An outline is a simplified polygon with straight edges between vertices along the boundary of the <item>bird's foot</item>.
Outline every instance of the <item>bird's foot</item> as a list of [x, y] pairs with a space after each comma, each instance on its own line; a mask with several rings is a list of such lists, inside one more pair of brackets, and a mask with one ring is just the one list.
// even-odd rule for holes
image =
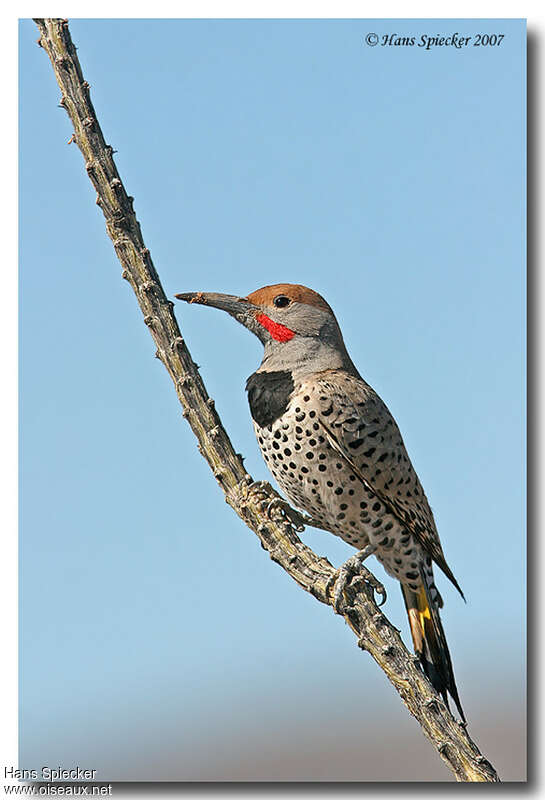
[[305, 520], [302, 515], [290, 506], [288, 502], [279, 497], [276, 497], [268, 502], [266, 509], [267, 516], [271, 519], [273, 519], [272, 513], [276, 511], [279, 512], [279, 517], [280, 521], [287, 521], [294, 527], [295, 531], [300, 532], [304, 531], [305, 527]]
[[272, 513], [277, 509], [279, 512], [277, 519], [285, 521], [289, 521], [297, 532], [303, 532], [306, 526], [314, 527], [329, 531], [329, 529], [324, 526], [322, 521], [300, 512], [291, 507], [287, 501], [277, 496], [271, 498], [270, 495], [275, 492], [269, 482], [265, 481], [253, 481], [248, 474], [241, 483], [241, 488], [245, 499], [251, 495], [260, 503], [261, 510], [265, 511], [270, 519], [272, 519]]
[[375, 547], [369, 545], [351, 557], [337, 571], [328, 582], [326, 590], [334, 585], [333, 606], [336, 612], [341, 614], [345, 599], [344, 592], [354, 577], [360, 577], [372, 588], [375, 593], [381, 595], [380, 607], [386, 602], [387, 596], [385, 588], [370, 571], [362, 563], [367, 557], [375, 552]]
[[273, 490], [270, 484], [266, 481], [252, 481], [249, 475], [241, 483], [241, 487], [244, 499], [249, 499], [260, 504], [261, 504], [264, 509], [270, 501], [270, 497]]
[[253, 481], [247, 475], [244, 482], [246, 483], [248, 492], [260, 493], [266, 492], [270, 490], [270, 484], [266, 481], [262, 480], [258, 481]]
[[269, 519], [277, 521], [286, 521], [290, 523], [297, 532], [302, 532], [307, 524], [314, 524], [310, 517], [304, 515], [293, 509], [287, 501], [280, 497], [276, 496], [271, 498], [271, 493], [275, 492], [268, 481], [252, 481], [247, 475], [247, 479], [243, 483], [243, 489], [245, 496], [253, 495], [254, 499], [258, 502], [262, 511], [264, 511]]

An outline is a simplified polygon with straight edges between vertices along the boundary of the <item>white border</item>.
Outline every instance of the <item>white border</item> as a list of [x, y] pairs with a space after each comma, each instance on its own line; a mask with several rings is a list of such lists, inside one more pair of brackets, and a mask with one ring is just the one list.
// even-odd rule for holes
[[[386, 2], [374, 5], [348, 0], [306, 2], [299, 0], [251, 3], [246, 0], [209, 0], [205, 2], [168, 2], [158, 0], [151, 6], [137, 1], [120, 3], [95, 1], [91, 3], [69, 3], [61, 9], [36, 9], [35, 4], [19, 3], [4, 10], [3, 19], [4, 37], [0, 56], [4, 109], [13, 109], [14, 125], [3, 129], [2, 153], [4, 184], [2, 216], [5, 247], [2, 275], [2, 311], [0, 315], [1, 373], [3, 380], [0, 395], [0, 436], [2, 456], [0, 463], [0, 507], [2, 515], [2, 548], [0, 556], [0, 594], [2, 649], [0, 664], [0, 767], [3, 782], [5, 765], [17, 765], [17, 409], [17, 203], [12, 200], [17, 194], [17, 18], [51, 14], [79, 18], [130, 17], [134, 18], [199, 17], [295, 18], [299, 17], [330, 18], [528, 18], [528, 30], [537, 40], [538, 51], [544, 47], [545, 14], [543, 6], [531, 1], [520, 5], [499, 0], [484, 2], [462, 2], [443, 4], [439, 14], [436, 2]], [[538, 74], [533, 77], [539, 88], [543, 85], [543, 57], [536, 58]], [[543, 166], [534, 180], [542, 187]], [[540, 213], [535, 218], [536, 229], [540, 228], [543, 221]], [[541, 759], [539, 753], [534, 753], [536, 772]], [[537, 130], [543, 130], [540, 118], [535, 120]], [[535, 260], [540, 249], [535, 241]], [[536, 652], [536, 671], [541, 660]], [[545, 282], [535, 279], [536, 288]], [[536, 159], [535, 169], [541, 164], [541, 159]], [[536, 578], [540, 573], [539, 566], [535, 571]], [[540, 341], [535, 349], [540, 352]]]

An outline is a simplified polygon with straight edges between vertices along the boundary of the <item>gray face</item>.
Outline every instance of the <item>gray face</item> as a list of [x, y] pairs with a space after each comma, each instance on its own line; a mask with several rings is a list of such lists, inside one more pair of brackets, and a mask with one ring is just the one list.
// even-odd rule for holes
[[292, 301], [288, 306], [280, 308], [272, 306], [262, 306], [263, 312], [271, 319], [289, 328], [299, 335], [320, 337], [323, 330], [336, 330], [339, 337], [340, 331], [333, 315], [329, 312], [323, 309], [303, 303]]
[[270, 319], [294, 331], [295, 336], [287, 342], [277, 341], [270, 335], [265, 343], [265, 352], [260, 371], [268, 371], [288, 369], [299, 376], [312, 372], [317, 372], [327, 369], [346, 369], [351, 372], [356, 371], [347, 353], [337, 321], [331, 312], [312, 305], [292, 301], [289, 306], [279, 309], [268, 306], [262, 310]]

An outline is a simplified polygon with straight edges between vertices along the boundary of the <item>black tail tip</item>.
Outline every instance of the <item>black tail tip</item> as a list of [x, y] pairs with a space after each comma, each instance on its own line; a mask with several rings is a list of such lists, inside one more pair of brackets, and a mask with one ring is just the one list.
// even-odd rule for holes
[[420, 654], [420, 663], [425, 674], [435, 690], [440, 695], [449, 711], [451, 711], [449, 703], [449, 694], [454, 702], [462, 724], [464, 728], [468, 725], [459, 697], [457, 689], [453, 679], [447, 683], [435, 665], [422, 654]]

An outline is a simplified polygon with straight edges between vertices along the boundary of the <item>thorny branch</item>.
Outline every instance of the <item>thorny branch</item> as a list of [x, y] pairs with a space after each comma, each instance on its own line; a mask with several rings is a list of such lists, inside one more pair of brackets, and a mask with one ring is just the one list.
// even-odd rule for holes
[[[76, 142], [83, 155], [87, 172], [97, 192], [97, 203], [104, 214], [107, 230], [123, 268], [122, 276], [130, 283], [157, 348], [156, 355], [163, 363], [172, 379], [186, 418], [197, 438], [200, 452], [207, 461], [229, 504], [259, 538], [264, 549], [301, 586], [322, 603], [332, 605], [330, 588], [337, 575], [331, 564], [302, 543], [281, 504], [270, 502], [280, 497], [268, 483], [255, 483], [244, 469], [241, 456], [235, 452], [182, 337], [173, 312], [173, 304], [165, 295], [133, 210], [133, 198], [127, 194], [115, 166], [112, 147], [106, 144], [90, 98], [89, 85], [84, 79], [68, 27], [68, 21], [54, 18], [34, 19], [41, 33], [38, 42], [48, 54], [62, 95], [60, 104], [67, 112], [75, 129], [71, 140]], [[420, 725], [424, 734], [459, 781], [499, 782], [499, 777], [488, 760], [484, 758], [464, 728], [455, 720], [403, 644], [397, 631], [375, 604], [372, 592], [361, 578], [356, 577], [347, 591], [347, 603], [342, 613], [357, 638], [358, 646], [370, 654], [396, 689], [405, 705]], [[301, 519], [295, 511], [292, 519]]]

